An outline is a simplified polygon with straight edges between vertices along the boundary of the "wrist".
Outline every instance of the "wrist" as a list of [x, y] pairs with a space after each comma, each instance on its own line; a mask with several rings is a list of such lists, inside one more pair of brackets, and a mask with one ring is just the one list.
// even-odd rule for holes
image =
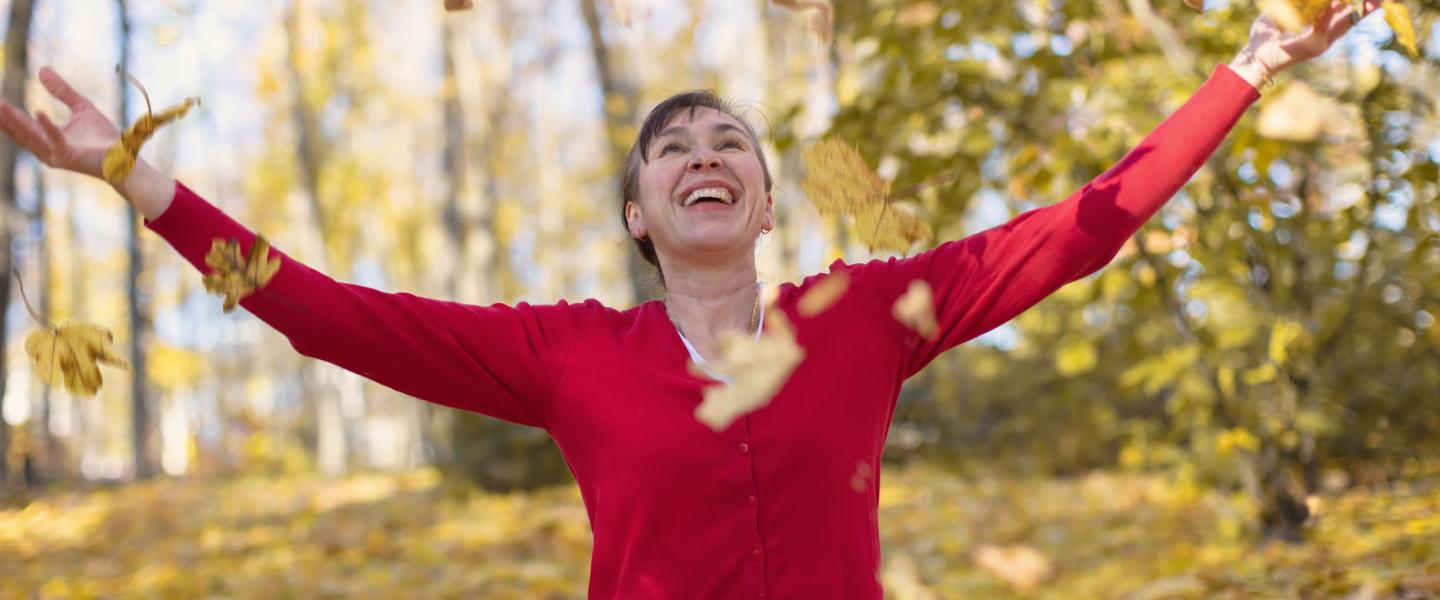
[[172, 178], [162, 173], [142, 159], [137, 159], [132, 171], [120, 184], [112, 186], [147, 220], [154, 220], [169, 207], [174, 194], [175, 182]]
[[1269, 67], [1257, 58], [1249, 47], [1240, 52], [1228, 66], [1234, 72], [1248, 82], [1258, 90], [1262, 90], [1265, 86], [1273, 85], [1273, 80], [1276, 70]]

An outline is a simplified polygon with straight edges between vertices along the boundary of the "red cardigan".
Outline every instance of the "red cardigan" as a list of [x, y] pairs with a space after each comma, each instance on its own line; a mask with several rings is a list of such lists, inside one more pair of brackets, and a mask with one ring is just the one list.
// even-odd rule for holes
[[[942, 352], [1002, 324], [1064, 285], [1103, 267], [1133, 233], [1169, 199], [1207, 159], [1259, 92], [1227, 68], [1219, 67], [1199, 91], [1121, 161], [1063, 202], [1024, 213], [1005, 224], [914, 256], [830, 267], [850, 272], [851, 290], [830, 309], [808, 320], [795, 313], [796, 301], [817, 278], [781, 285], [775, 307], [788, 315], [808, 356], [770, 404], [717, 433], [694, 419], [705, 382], [687, 372], [687, 352], [659, 301], [617, 311], [594, 300], [572, 303], [474, 306], [340, 283], [287, 257], [266, 290], [240, 304], [285, 335], [301, 354], [330, 362], [422, 400], [546, 429], [561, 449], [580, 487], [595, 537], [589, 593], [595, 599], [698, 598], [882, 598], [877, 510], [880, 459], [901, 384]], [[254, 235], [181, 184], [171, 207], [148, 225], [200, 270], [213, 238], [239, 238], [247, 250]], [[891, 318], [891, 305], [915, 278], [923, 278], [935, 289], [940, 336], [924, 341]]]

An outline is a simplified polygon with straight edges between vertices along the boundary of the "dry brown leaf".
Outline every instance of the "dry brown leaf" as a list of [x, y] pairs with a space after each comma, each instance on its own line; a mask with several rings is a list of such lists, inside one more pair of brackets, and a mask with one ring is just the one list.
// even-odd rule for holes
[[208, 291], [224, 296], [223, 310], [228, 313], [234, 309], [242, 299], [267, 285], [280, 268], [281, 258], [269, 256], [269, 242], [262, 236], [257, 236], [252, 244], [248, 255], [242, 257], [239, 242], [235, 239], [226, 240], [218, 238], [212, 241], [212, 247], [205, 260], [211, 272], [204, 276], [203, 283]]
[[1385, 22], [1389, 24], [1394, 32], [1397, 43], [1404, 47], [1412, 57], [1420, 57], [1416, 43], [1416, 37], [1408, 9], [1400, 0], [1389, 0], [1383, 4]]
[[467, 10], [473, 7], [473, 3], [472, 0], [445, 0], [444, 5], [446, 11], [456, 11]]
[[1002, 546], [983, 545], [977, 550], [974, 557], [978, 566], [1006, 582], [1016, 591], [1023, 594], [1033, 590], [1054, 576], [1054, 568], [1047, 556], [1035, 548], [1024, 545]]
[[822, 214], [840, 214], [854, 216], [858, 237], [871, 248], [906, 252], [916, 243], [932, 238], [930, 227], [909, 209], [889, 200], [889, 184], [870, 169], [859, 152], [838, 138], [824, 138], [802, 152], [807, 168], [804, 188], [808, 197]]
[[915, 279], [910, 284], [905, 294], [900, 297], [893, 305], [892, 314], [897, 321], [928, 339], [933, 339], [938, 333], [939, 326], [935, 315], [933, 290], [927, 282], [921, 279]]
[[[777, 310], [767, 314], [766, 328], [758, 339], [747, 333], [738, 331], [725, 331], [720, 334], [719, 341], [721, 357], [711, 363], [712, 368], [731, 379], [730, 383], [707, 386], [703, 392], [703, 402], [696, 408], [695, 418], [718, 432], [725, 429], [739, 417], [766, 406], [787, 380], [805, 356], [804, 350], [796, 343], [794, 330], [782, 311]], [[692, 363], [690, 367], [692, 373], [708, 378]]]
[[1203, 0], [1182, 0], [1186, 5], [1192, 9], [1198, 12], [1203, 12], [1204, 4]]
[[797, 11], [812, 10], [810, 18], [811, 30], [822, 44], [828, 45], [831, 41], [833, 26], [833, 7], [830, 0], [773, 0], [774, 5], [784, 7]]
[[809, 318], [828, 310], [848, 289], [850, 281], [849, 275], [845, 272], [841, 271], [823, 277], [809, 288], [797, 303], [797, 311], [803, 318]]
[[63, 381], [64, 388], [77, 395], [93, 396], [104, 382], [98, 364], [102, 363], [123, 368], [127, 364], [113, 349], [113, 336], [108, 329], [90, 323], [68, 323], [52, 328], [45, 328], [32, 331], [26, 337], [25, 348], [36, 374], [42, 382], [52, 387]]

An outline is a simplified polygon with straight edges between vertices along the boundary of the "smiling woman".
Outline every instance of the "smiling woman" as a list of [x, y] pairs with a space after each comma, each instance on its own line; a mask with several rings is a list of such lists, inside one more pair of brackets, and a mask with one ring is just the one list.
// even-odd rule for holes
[[[1284, 35], [1265, 17], [1254, 23], [1250, 43], [1229, 66], [1217, 65], [1207, 83], [1117, 164], [1063, 201], [1019, 215], [1008, 223], [905, 259], [832, 264], [831, 274], [775, 286], [774, 303], [762, 308], [754, 254], [756, 238], [774, 226], [772, 179], [754, 129], [711, 92], [686, 92], [661, 103], [649, 115], [621, 173], [622, 221], [648, 260], [663, 271], [667, 297], [621, 310], [597, 302], [474, 306], [338, 282], [274, 249], [280, 267], [263, 292], [242, 298], [239, 304], [282, 333], [300, 353], [332, 363], [426, 401], [544, 429], [561, 449], [581, 491], [594, 534], [590, 598], [881, 598], [878, 522], [880, 458], [902, 383], [942, 353], [1009, 320], [1067, 283], [1098, 270], [1196, 172], [1259, 94], [1256, 86], [1279, 69], [1323, 53], [1350, 25], [1350, 8], [1335, 1], [1312, 30]], [[709, 386], [729, 385], [690, 370], [715, 358], [719, 333], [759, 336], [769, 312], [773, 328], [792, 335], [804, 358], [766, 405], [715, 430], [696, 420], [697, 408]], [[203, 273], [213, 241], [234, 239], [248, 253], [257, 236], [192, 191], [141, 160], [116, 189], [146, 217], [146, 224]], [[101, 178], [103, 157], [120, 133], [90, 102], [47, 68], [39, 79], [73, 113], [62, 127], [9, 105], [0, 106], [0, 129], [49, 165]], [[896, 320], [891, 308], [916, 285], [933, 290], [934, 330], [921, 336]], [[802, 297], [839, 279], [850, 283], [823, 313], [804, 309]]]

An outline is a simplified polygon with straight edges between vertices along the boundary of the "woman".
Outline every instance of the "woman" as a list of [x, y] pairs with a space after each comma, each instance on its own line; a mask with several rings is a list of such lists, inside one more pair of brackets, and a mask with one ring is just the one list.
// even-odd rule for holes
[[[884, 440], [901, 383], [942, 352], [1005, 322], [1061, 286], [1102, 267], [1210, 155], [1273, 73], [1321, 53], [1354, 24], [1353, 10], [1336, 1], [1315, 27], [1294, 35], [1281, 34], [1267, 17], [1254, 22], [1249, 43], [1229, 66], [1219, 66], [1195, 95], [1119, 163], [1061, 203], [1022, 214], [1004, 225], [908, 258], [831, 267], [850, 276], [850, 289], [831, 309], [807, 319], [795, 313], [796, 300], [818, 279], [780, 286], [770, 311], [783, 310], [808, 356], [770, 404], [716, 433], [693, 416], [708, 380], [689, 373], [687, 363], [716, 358], [718, 333], [736, 329], [758, 334], [764, 320], [754, 260], [755, 240], [774, 226], [770, 176], [754, 129], [711, 95], [682, 93], [652, 110], [623, 169], [623, 222], [647, 258], [661, 270], [668, 296], [621, 312], [592, 300], [577, 304], [471, 306], [341, 284], [282, 255], [281, 269], [262, 294], [251, 295], [241, 305], [286, 335], [300, 353], [332, 362], [417, 398], [544, 429], [554, 438], [578, 481], [594, 532], [591, 598], [879, 598], [878, 475]], [[73, 113], [61, 128], [40, 112], [34, 119], [10, 105], [0, 107], [0, 129], [49, 165], [100, 178], [102, 157], [118, 135], [117, 128], [51, 70], [42, 69], [40, 79]], [[247, 249], [255, 236], [188, 189], [143, 162], [116, 188], [177, 251], [201, 270], [213, 239], [238, 238]], [[924, 339], [892, 319], [889, 308], [915, 278], [934, 288], [940, 334]]]

